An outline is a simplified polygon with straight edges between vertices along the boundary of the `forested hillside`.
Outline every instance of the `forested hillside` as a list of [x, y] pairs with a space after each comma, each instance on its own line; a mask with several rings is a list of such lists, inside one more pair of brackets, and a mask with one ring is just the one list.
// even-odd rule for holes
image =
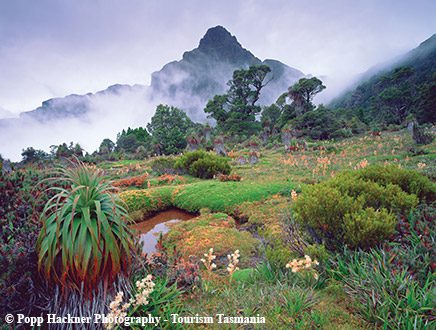
[[376, 125], [401, 124], [410, 115], [415, 116], [419, 123], [436, 123], [436, 34], [435, 34], [404, 56], [394, 64], [362, 82], [354, 89], [332, 102], [331, 107], [338, 109], [351, 109], [362, 121]]

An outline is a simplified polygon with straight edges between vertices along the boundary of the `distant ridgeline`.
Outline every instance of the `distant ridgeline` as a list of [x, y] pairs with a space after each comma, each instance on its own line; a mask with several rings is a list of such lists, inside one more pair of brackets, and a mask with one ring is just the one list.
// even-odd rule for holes
[[359, 119], [368, 124], [379, 124], [384, 125], [404, 123], [404, 120], [412, 115], [421, 123], [436, 123], [436, 33], [434, 35], [422, 43], [415, 49], [404, 55], [392, 65], [380, 69], [375, 73], [375, 69], [365, 75], [355, 88], [331, 102], [330, 107], [337, 109], [346, 109], [353, 112]]

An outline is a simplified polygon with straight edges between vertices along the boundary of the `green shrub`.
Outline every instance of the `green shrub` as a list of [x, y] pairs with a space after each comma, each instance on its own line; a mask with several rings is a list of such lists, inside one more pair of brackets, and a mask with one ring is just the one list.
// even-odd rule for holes
[[421, 201], [434, 201], [436, 196], [436, 184], [430, 181], [430, 179], [416, 171], [412, 170], [403, 169], [393, 165], [389, 166], [384, 166], [378, 165], [376, 166], [372, 166], [356, 171], [355, 174], [361, 179], [378, 183], [385, 186], [389, 184], [394, 184], [399, 186], [404, 191], [410, 194], [416, 194]]
[[202, 150], [198, 150], [193, 152], [188, 152], [178, 159], [176, 163], [176, 166], [181, 169], [193, 176], [198, 177], [204, 179], [208, 179], [213, 177], [218, 174], [228, 174], [231, 172], [231, 168], [226, 159], [222, 157], [206, 152]]
[[328, 248], [332, 249], [343, 244], [343, 220], [346, 214], [353, 213], [363, 208], [361, 200], [357, 200], [347, 195], [342, 194], [338, 189], [321, 184], [311, 186], [307, 186], [294, 204], [293, 210], [295, 218], [302, 226], [307, 228], [316, 241], [320, 241], [324, 240]]
[[357, 199], [362, 199], [365, 206], [372, 207], [376, 209], [383, 208], [395, 211], [408, 213], [407, 212], [418, 204], [418, 200], [415, 195], [411, 195], [403, 191], [399, 186], [389, 183], [384, 186], [372, 181], [366, 181], [358, 177], [354, 176], [354, 172], [345, 172], [328, 181], [328, 185], [334, 187], [340, 191], [341, 193]]
[[357, 247], [368, 248], [388, 238], [394, 232], [396, 221], [397, 223], [395, 216], [387, 211], [386, 209], [376, 210], [372, 208], [367, 208], [350, 214], [345, 214], [343, 227], [344, 231], [344, 239], [352, 248]]
[[229, 174], [231, 170], [230, 165], [226, 161], [213, 159], [208, 157], [209, 158], [200, 159], [192, 164], [189, 170], [189, 174], [196, 177], [204, 179], [214, 178], [213, 177], [218, 174]]
[[297, 221], [307, 229], [316, 242], [324, 241], [327, 247], [332, 250], [340, 248], [345, 244], [357, 248], [369, 248], [386, 239], [393, 233], [396, 222], [395, 213], [407, 214], [418, 205], [418, 199], [414, 192], [426, 199], [431, 195], [434, 184], [425, 177], [419, 173], [390, 166], [386, 167], [375, 166], [356, 171], [341, 173], [333, 178], [320, 184], [306, 187], [294, 205], [293, 210]]
[[176, 167], [184, 170], [189, 171], [190, 166], [196, 161], [200, 159], [205, 158], [208, 153], [203, 150], [195, 150], [197, 151], [188, 152], [184, 153], [181, 157], [178, 158], [175, 164]]

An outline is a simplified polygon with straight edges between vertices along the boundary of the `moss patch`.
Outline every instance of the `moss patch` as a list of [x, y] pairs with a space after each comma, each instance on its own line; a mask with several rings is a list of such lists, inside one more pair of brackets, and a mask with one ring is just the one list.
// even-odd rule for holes
[[235, 206], [248, 201], [257, 201], [278, 193], [290, 184], [283, 182], [274, 182], [260, 183], [249, 181], [231, 182], [205, 181], [184, 186], [176, 196], [174, 200], [175, 206], [192, 212], [196, 212], [203, 208], [208, 208], [215, 212], [230, 212]]
[[170, 231], [164, 236], [164, 245], [168, 247], [176, 246], [179, 252], [185, 256], [194, 255], [201, 258], [210, 248], [214, 248], [214, 254], [217, 255], [217, 263], [226, 264], [226, 255], [238, 249], [241, 255], [241, 263], [248, 262], [250, 257], [255, 254], [259, 241], [252, 237], [251, 233], [239, 231], [235, 228], [235, 221], [230, 217], [222, 213], [217, 214], [206, 214], [190, 220], [181, 222], [173, 225]]
[[178, 188], [172, 187], [160, 187], [158, 188], [150, 189], [130, 190], [122, 192], [119, 195], [121, 199], [125, 202], [129, 211], [134, 215], [138, 213], [142, 213], [142, 216], [146, 216], [158, 211], [161, 211], [172, 207], [173, 203], [173, 196], [176, 192]]
[[272, 265], [278, 268], [283, 268], [293, 255], [286, 241], [286, 235], [283, 226], [283, 219], [289, 212], [292, 201], [285, 197], [278, 195], [273, 195], [270, 199], [242, 204], [235, 209], [235, 214], [240, 218], [257, 227], [258, 232], [264, 239], [266, 244], [265, 251], [266, 257], [270, 263]]

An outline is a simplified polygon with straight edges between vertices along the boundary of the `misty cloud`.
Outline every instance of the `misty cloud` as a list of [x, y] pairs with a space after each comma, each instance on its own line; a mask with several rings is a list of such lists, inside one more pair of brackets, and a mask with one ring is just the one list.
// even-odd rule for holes
[[[98, 0], [92, 1], [82, 0], [48, 1], [15, 0], [0, 2], [0, 119], [39, 107], [42, 101], [71, 94], [94, 93], [114, 84], [149, 85], [152, 73], [171, 61], [180, 59], [183, 52], [195, 48], [208, 27], [223, 25], [234, 35], [243, 46], [261, 59], [274, 58], [305, 73], [323, 77], [327, 88], [315, 101], [326, 103], [358, 75], [377, 63], [386, 61], [413, 48], [436, 31], [436, 2], [431, 0], [411, 1], [378, 0], [360, 1], [291, 1], [287, 0], [211, 1], [196, 0], [186, 1]], [[121, 95], [100, 95], [92, 100], [92, 109], [85, 122], [70, 118], [67, 123], [42, 124], [27, 121], [35, 127], [23, 126], [11, 128], [0, 127], [0, 154], [18, 160], [25, 141], [31, 141], [33, 147], [47, 150], [49, 144], [73, 141], [81, 143], [89, 151], [93, 151], [101, 139], [107, 137], [114, 139], [119, 130], [128, 126], [145, 125], [154, 112], [157, 100], [147, 101], [146, 91], [133, 90]], [[179, 101], [199, 105], [204, 101], [195, 99], [188, 100], [182, 93]], [[184, 79], [176, 75], [170, 79]]]
[[98, 149], [100, 142], [105, 138], [109, 138], [115, 142], [116, 134], [129, 126], [131, 127], [144, 126], [152, 117], [156, 105], [147, 101], [146, 95], [147, 91], [144, 87], [125, 89], [118, 93], [106, 93], [89, 96], [89, 112], [79, 118], [70, 118], [43, 122], [27, 117], [18, 121], [10, 121], [5, 125], [0, 127], [0, 141], [8, 141], [2, 144], [1, 151], [2, 155], [17, 161], [21, 159], [22, 149], [31, 146], [37, 149], [48, 151], [50, 146], [72, 141], [80, 144], [86, 151], [91, 152]]

